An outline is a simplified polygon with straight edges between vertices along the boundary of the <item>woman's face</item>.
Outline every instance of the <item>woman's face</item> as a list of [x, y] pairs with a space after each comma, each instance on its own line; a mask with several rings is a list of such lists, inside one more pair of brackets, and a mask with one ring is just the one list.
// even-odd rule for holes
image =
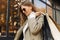
[[21, 8], [23, 12], [26, 16], [28, 16], [32, 10], [32, 7], [30, 6], [23, 6], [22, 4]]

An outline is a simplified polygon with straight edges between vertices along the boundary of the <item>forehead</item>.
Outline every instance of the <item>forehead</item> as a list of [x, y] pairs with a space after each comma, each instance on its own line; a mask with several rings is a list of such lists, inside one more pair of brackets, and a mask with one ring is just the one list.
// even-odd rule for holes
[[29, 6], [25, 6], [21, 5], [21, 8], [27, 8]]

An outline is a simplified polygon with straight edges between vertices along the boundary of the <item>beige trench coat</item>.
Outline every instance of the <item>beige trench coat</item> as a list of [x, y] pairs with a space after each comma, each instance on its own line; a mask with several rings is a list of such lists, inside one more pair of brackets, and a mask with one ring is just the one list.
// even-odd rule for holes
[[21, 34], [26, 23], [27, 22], [28, 22], [28, 28], [25, 33], [25, 40], [42, 40], [43, 39], [41, 31], [42, 25], [44, 20], [44, 16], [42, 15], [38, 16], [35, 20], [35, 18], [28, 19], [28, 21], [25, 22], [23, 26], [19, 29], [14, 39], [15, 40], [19, 40], [19, 38]]

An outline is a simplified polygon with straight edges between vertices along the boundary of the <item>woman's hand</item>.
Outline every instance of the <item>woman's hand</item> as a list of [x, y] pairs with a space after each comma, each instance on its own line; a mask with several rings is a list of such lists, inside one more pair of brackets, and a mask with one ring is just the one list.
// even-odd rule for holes
[[39, 16], [43, 13], [40, 12], [36, 12], [36, 16]]

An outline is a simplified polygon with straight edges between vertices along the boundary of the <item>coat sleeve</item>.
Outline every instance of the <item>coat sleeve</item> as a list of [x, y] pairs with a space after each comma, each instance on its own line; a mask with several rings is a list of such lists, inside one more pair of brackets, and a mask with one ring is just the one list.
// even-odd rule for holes
[[37, 21], [37, 19], [33, 17], [29, 19], [28, 18], [28, 23], [30, 31], [32, 34], [38, 34], [39, 33], [41, 28], [42, 28], [42, 25], [44, 20], [44, 16], [42, 15], [40, 15], [38, 19]]
[[19, 40], [20, 37], [23, 30], [23, 27], [20, 27], [20, 28], [17, 32], [16, 36], [15, 36], [14, 40]]

